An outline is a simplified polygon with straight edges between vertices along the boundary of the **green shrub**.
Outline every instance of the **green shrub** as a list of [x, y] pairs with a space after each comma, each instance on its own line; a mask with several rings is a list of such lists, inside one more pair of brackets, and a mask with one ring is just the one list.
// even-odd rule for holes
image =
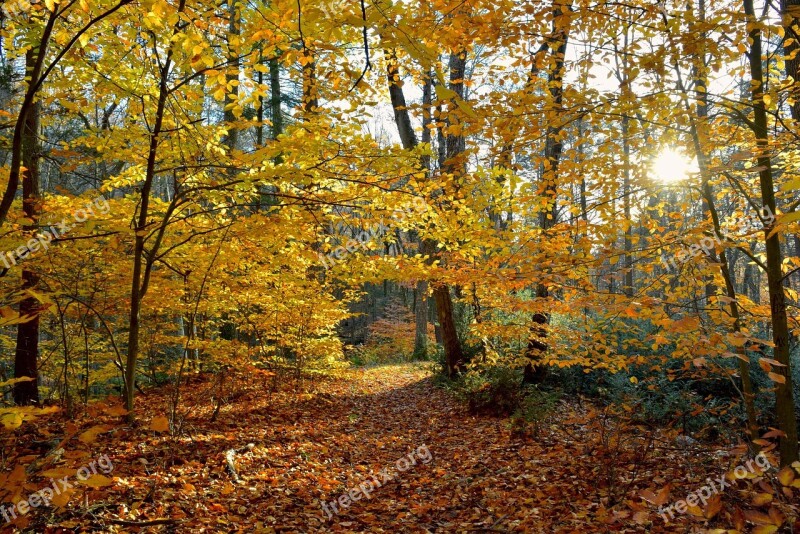
[[557, 390], [545, 390], [538, 386], [526, 386], [523, 390], [523, 396], [517, 408], [512, 415], [510, 419], [512, 434], [516, 436], [537, 436], [541, 425], [553, 411], [561, 396], [561, 392]]
[[459, 397], [467, 403], [470, 413], [477, 414], [503, 416], [511, 415], [519, 406], [523, 396], [523, 392], [521, 388], [522, 374], [519, 370], [506, 367], [493, 367], [481, 373], [469, 373], [463, 376], [455, 388]]

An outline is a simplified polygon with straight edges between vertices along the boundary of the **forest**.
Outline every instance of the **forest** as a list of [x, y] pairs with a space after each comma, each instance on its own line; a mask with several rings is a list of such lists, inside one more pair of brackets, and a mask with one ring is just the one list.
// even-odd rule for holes
[[0, 18], [0, 532], [243, 532], [596, 533], [607, 532], [800, 533], [800, 0], [2, 0]]

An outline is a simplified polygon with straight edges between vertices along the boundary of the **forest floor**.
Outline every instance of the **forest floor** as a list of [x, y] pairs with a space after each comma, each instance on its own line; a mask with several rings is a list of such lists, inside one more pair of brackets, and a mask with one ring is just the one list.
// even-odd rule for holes
[[[39, 475], [31, 474], [15, 500], [47, 487], [47, 477], [81, 477], [77, 469], [106, 454], [110, 469], [81, 482], [73, 481], [61, 508], [37, 508], [13, 524], [37, 532], [542, 532], [703, 532], [713, 528], [766, 528], [781, 513], [791, 518], [797, 510], [776, 495], [771, 508], [755, 509], [749, 498], [770, 488], [754, 474], [711, 497], [708, 504], [665, 523], [654, 503], [668, 505], [718, 479], [743, 461], [736, 453], [693, 444], [684, 448], [666, 431], [636, 426], [578, 399], [562, 401], [535, 432], [513, 432], [507, 419], [470, 415], [463, 405], [435, 385], [426, 366], [412, 364], [349, 370], [276, 384], [272, 376], [254, 371], [229, 374], [224, 382], [200, 375], [182, 388], [182, 426], [170, 432], [165, 426], [171, 391], [154, 389], [138, 399], [140, 423], [133, 427], [120, 423], [119, 408], [103, 402], [65, 424], [62, 416], [44, 420], [33, 430], [17, 431], [17, 458], [9, 457], [9, 442], [4, 443], [6, 461], [36, 461]], [[35, 444], [55, 436], [66, 452], [58, 458], [38, 456]]]

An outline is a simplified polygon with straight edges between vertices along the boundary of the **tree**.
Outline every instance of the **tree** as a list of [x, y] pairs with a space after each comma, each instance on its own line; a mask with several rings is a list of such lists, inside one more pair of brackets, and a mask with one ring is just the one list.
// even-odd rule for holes
[[[25, 268], [22, 272], [22, 291], [30, 293], [20, 304], [20, 316], [25, 320], [18, 325], [15, 356], [14, 377], [18, 379], [27, 377], [33, 380], [14, 383], [13, 394], [15, 402], [19, 405], [35, 404], [39, 402], [38, 383], [39, 330], [41, 302], [32, 293], [37, 289], [39, 278], [35, 271]], [[25, 170], [22, 174], [23, 196], [23, 213], [30, 222], [24, 229], [32, 237], [38, 228], [38, 221], [40, 198], [40, 181], [39, 162], [41, 155], [41, 145], [39, 141], [41, 107], [39, 101], [34, 101], [25, 115], [21, 138], [22, 164]], [[31, 49], [26, 53], [26, 71], [32, 79], [36, 68], [38, 56], [44, 52]]]
[[[448, 371], [451, 376], [455, 376], [462, 364], [463, 356], [455, 325], [450, 287], [438, 281], [432, 283], [437, 315], [441, 329]], [[387, 76], [396, 125], [404, 148], [412, 151], [418, 144], [417, 137], [412, 125], [410, 115], [404, 94], [402, 90], [396, 54], [391, 52], [387, 56]], [[459, 98], [463, 97], [464, 58], [451, 60], [451, 89]], [[427, 255], [431, 263], [436, 259], [436, 242], [430, 238], [422, 238], [421, 253]], [[460, 143], [456, 136], [450, 136], [447, 142], [449, 162], [460, 155]], [[418, 302], [417, 321], [417, 338], [423, 336], [427, 339], [427, 331], [420, 335], [420, 331], [427, 322], [423, 314], [426, 310]], [[445, 166], [442, 172], [453, 172], [454, 166]], [[427, 291], [427, 285], [422, 287], [418, 286], [418, 295], [422, 295], [422, 290]], [[424, 171], [429, 172], [425, 160], [421, 164]], [[430, 142], [430, 133], [426, 137]]]
[[[547, 207], [539, 212], [539, 224], [545, 235], [557, 223], [557, 196], [559, 169], [563, 145], [562, 141], [563, 119], [559, 114], [563, 103], [564, 91], [565, 58], [571, 25], [571, 3], [558, 0], [553, 5], [552, 37], [548, 46], [552, 54], [552, 64], [547, 75], [547, 85], [551, 100], [551, 118], [548, 123], [545, 139], [544, 166], [542, 174], [541, 193], [547, 200]], [[532, 316], [531, 333], [527, 346], [526, 355], [531, 361], [525, 366], [524, 379], [527, 384], [541, 382], [544, 378], [547, 368], [543, 361], [548, 347], [546, 340], [547, 336], [547, 326], [550, 320], [549, 312], [539, 311]], [[539, 281], [536, 286], [535, 296], [543, 304], [551, 296], [546, 281]]]
[[[783, 433], [780, 439], [780, 465], [788, 465], [798, 460], [798, 438], [793, 391], [792, 369], [790, 355], [786, 297], [784, 292], [782, 267], [783, 261], [779, 235], [771, 224], [764, 229], [764, 240], [766, 252], [766, 273], [771, 312], [772, 340], [774, 344], [774, 359], [782, 366], [776, 369], [779, 377], [776, 383], [776, 415], [778, 426]], [[773, 214], [778, 213], [773, 179], [772, 160], [770, 156], [768, 121], [765, 100], [761, 30], [755, 14], [753, 0], [742, 0], [746, 19], [750, 44], [747, 55], [751, 80], [750, 96], [754, 119], [749, 124], [756, 141], [756, 159], [758, 167], [762, 206]]]

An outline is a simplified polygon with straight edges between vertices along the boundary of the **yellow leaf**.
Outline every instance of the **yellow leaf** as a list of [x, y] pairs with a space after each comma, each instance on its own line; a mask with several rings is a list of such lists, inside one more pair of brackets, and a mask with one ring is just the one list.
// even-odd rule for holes
[[478, 116], [474, 109], [465, 101], [459, 98], [455, 101], [461, 111], [472, 118], [477, 118]]
[[[15, 384], [15, 383], [32, 381], [35, 379], [31, 377], [21, 377], [19, 378], [14, 378], [4, 381], [0, 382], [0, 387], [2, 387]], [[2, 309], [1, 311], [0, 309], [0, 313], [3, 313]]]
[[40, 476], [57, 479], [62, 479], [65, 477], [71, 477], [76, 474], [76, 470], [71, 468], [61, 467], [63, 468], [56, 468], [47, 470], [40, 473]]
[[78, 439], [82, 442], [88, 444], [94, 442], [101, 433], [108, 431], [111, 427], [107, 425], [96, 425], [81, 433]]
[[771, 502], [773, 499], [772, 495], [765, 493], [760, 493], [755, 496], [752, 503], [756, 506], [762, 506]]
[[800, 179], [794, 179], [784, 184], [781, 188], [781, 190], [786, 191], [800, 189]]
[[794, 470], [790, 467], [786, 465], [777, 475], [778, 479], [783, 486], [790, 486], [795, 478], [795, 474]]
[[60, 508], [65, 508], [75, 490], [67, 490], [55, 495], [51, 498], [51, 502], [55, 505]]
[[20, 427], [22, 425], [23, 419], [18, 413], [7, 413], [3, 414], [0, 414], [0, 423], [5, 429], [9, 430], [13, 430]]
[[784, 214], [779, 217], [779, 224], [788, 224], [800, 220], [800, 211], [795, 211]]
[[80, 482], [90, 487], [99, 488], [109, 486], [113, 484], [113, 480], [105, 476], [99, 474], [95, 474], [86, 480]]
[[458, 98], [458, 94], [454, 91], [444, 86], [440, 85], [436, 85], [435, 88], [436, 95], [438, 99], [443, 100]]
[[704, 514], [702, 509], [698, 506], [687, 505], [687, 509], [688, 513], [696, 517], [700, 517], [700, 518], [704, 517]]

